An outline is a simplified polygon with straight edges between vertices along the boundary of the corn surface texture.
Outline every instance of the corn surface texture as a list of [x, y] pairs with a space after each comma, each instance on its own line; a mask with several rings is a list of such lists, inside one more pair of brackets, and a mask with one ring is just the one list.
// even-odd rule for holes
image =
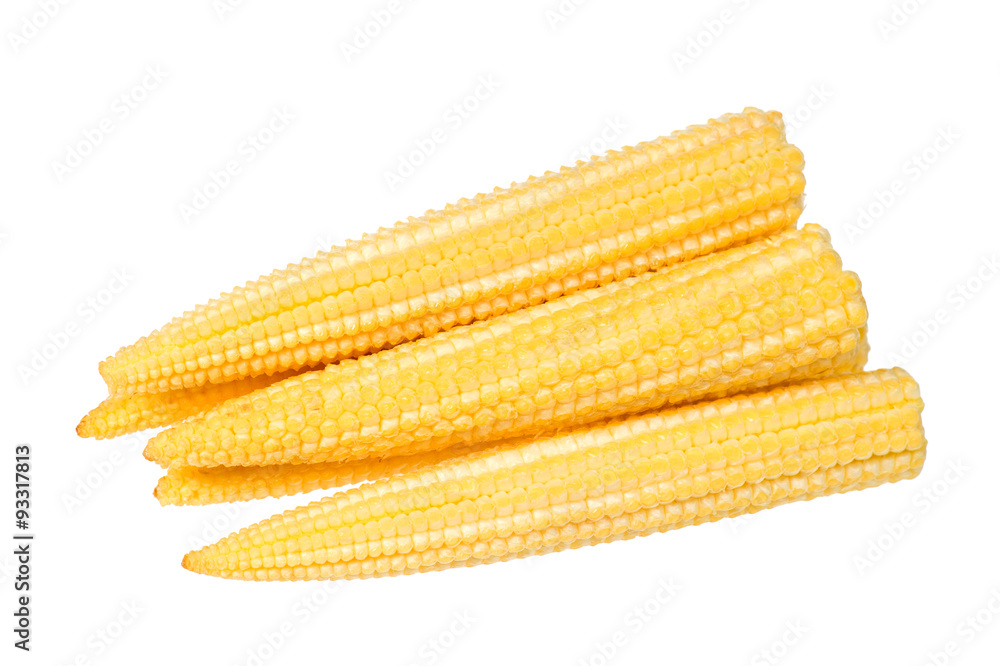
[[409, 472], [484, 449], [495, 444], [486, 443], [472, 446], [457, 446], [446, 449], [410, 455], [394, 455], [383, 459], [373, 458], [346, 462], [289, 464], [254, 467], [200, 467], [172, 466], [158, 482], [154, 492], [161, 505], [200, 505], [253, 500], [268, 497], [278, 497], [349, 485]]
[[524, 440], [348, 490], [253, 525], [185, 557], [183, 565], [196, 572], [245, 580], [307, 580], [394, 575], [488, 562], [646, 534], [810, 498], [915, 476], [922, 466], [926, 446], [920, 416], [923, 404], [916, 384], [905, 371], [893, 369], [815, 380], [750, 395], [725, 398], [572, 430], [564, 434]]
[[[154, 494], [162, 505], [200, 505], [278, 497], [355, 484], [415, 470], [421, 467], [460, 457], [469, 453], [502, 445], [509, 440], [465, 446], [457, 446], [408, 455], [395, 454], [385, 458], [368, 458], [344, 462], [285, 464], [262, 466], [204, 467], [172, 466], [157, 484]], [[861, 353], [848, 355], [856, 369], [863, 367], [868, 351], [866, 338]], [[838, 362], [836, 367], [848, 367]]]
[[291, 371], [269, 376], [254, 377], [224, 384], [212, 384], [192, 389], [173, 390], [160, 393], [138, 393], [109, 397], [88, 413], [77, 426], [77, 435], [102, 439], [115, 437], [146, 429], [172, 425], [203, 412], [227, 400], [253, 392], [288, 377], [293, 376], [297, 372]]
[[474, 197], [378, 231], [239, 287], [178, 318], [99, 364], [112, 395], [189, 388], [333, 362], [549, 300], [566, 293], [603, 284], [739, 244], [794, 224], [801, 210], [803, 158], [798, 149], [786, 142], [780, 114], [750, 108], [687, 129]]
[[860, 369], [866, 348], [863, 335], [867, 313], [856, 274], [844, 271], [824, 229], [811, 224], [757, 242], [532, 307], [291, 378], [226, 403], [152, 438], [144, 454], [161, 465], [226, 466], [338, 461], [438, 449], [517, 436], [839, 371]]

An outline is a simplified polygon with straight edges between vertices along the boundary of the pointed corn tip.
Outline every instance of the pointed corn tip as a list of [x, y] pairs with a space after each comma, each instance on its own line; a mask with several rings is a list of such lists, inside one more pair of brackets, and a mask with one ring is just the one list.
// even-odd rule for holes
[[159, 447], [155, 445], [155, 438], [149, 441], [143, 451], [143, 457], [147, 460], [164, 466], [159, 459]]
[[82, 418], [76, 428], [77, 435], [81, 437], [100, 439], [107, 439], [113, 437], [117, 434], [109, 430], [107, 419], [108, 415], [106, 408], [107, 399], [86, 414]]
[[79, 437], [86, 438], [95, 437], [95, 432], [89, 419], [89, 415], [83, 417], [76, 427], [76, 432]]
[[199, 551], [192, 551], [183, 556], [181, 563], [182, 567], [187, 570], [196, 573], [206, 575], [218, 575], [212, 573], [206, 569]]
[[168, 481], [167, 477], [163, 475], [158, 481], [153, 490], [153, 495], [158, 501], [161, 506], [165, 506], [179, 503], [175, 500], [175, 494], [169, 492]]

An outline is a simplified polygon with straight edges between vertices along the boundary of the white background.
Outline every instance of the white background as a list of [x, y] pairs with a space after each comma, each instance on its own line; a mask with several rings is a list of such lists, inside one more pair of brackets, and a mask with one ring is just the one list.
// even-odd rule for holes
[[[248, 664], [250, 650], [269, 656], [265, 664], [651, 664], [766, 664], [772, 648], [782, 664], [921, 664], [954, 640], [957, 653], [937, 663], [986, 664], [1000, 653], [1000, 589], [998, 521], [997, 337], [999, 281], [986, 263], [1000, 248], [997, 220], [997, 3], [908, 1], [890, 32], [891, 1], [822, 3], [781, 0], [694, 3], [591, 0], [556, 22], [553, 2], [406, 1], [388, 25], [349, 61], [342, 49], [388, 0], [350, 3], [248, 1], [221, 15], [211, 0], [153, 4], [105, 0], [66, 3], [47, 21], [33, 0], [6, 0], [0, 19], [0, 219], [3, 298], [2, 544], [9, 544], [13, 445], [24, 441], [34, 446], [34, 649], [30, 655], [12, 649], [10, 547], [0, 546], [3, 664]], [[139, 456], [147, 436], [100, 442], [75, 437], [76, 421], [105, 396], [97, 361], [201, 301], [344, 238], [576, 159], [582, 145], [625, 145], [747, 106], [777, 109], [798, 118], [789, 134], [806, 154], [808, 206], [803, 219], [828, 226], [847, 266], [860, 274], [871, 313], [872, 368], [902, 361], [922, 385], [930, 457], [918, 480], [653, 537], [489, 567], [344, 584], [244, 584], [189, 574], [178, 563], [190, 547], [307, 500], [303, 496], [222, 508], [161, 508], [150, 494], [159, 470]], [[448, 139], [393, 191], [383, 175], [440, 126]], [[232, 158], [242, 170], [200, 213], [186, 222], [179, 210]], [[284, 107], [296, 118], [249, 162], [241, 145]], [[450, 107], [475, 91], [481, 76], [499, 84], [458, 127], [444, 118]], [[113, 130], [68, 174], [56, 166], [105, 120]], [[71, 324], [78, 330], [36, 376], [24, 374], [35, 353]], [[86, 299], [102, 298], [116, 271], [125, 271], [127, 285], [96, 313]], [[266, 638], [287, 622], [293, 632], [273, 655]], [[123, 605], [137, 604], [138, 618], [118, 633]], [[619, 630], [625, 639], [607, 661], [599, 650]], [[927, 336], [920, 327], [940, 309], [947, 321]], [[663, 604], [655, 598], [662, 580], [679, 587]], [[469, 629], [452, 636], [456, 613], [473, 618]], [[144, 98], [123, 118], [121, 94]], [[859, 207], [875, 211], [867, 230], [858, 228]], [[141, 91], [147, 67], [166, 76]], [[894, 201], [879, 210], [879, 200], [898, 179]], [[983, 608], [981, 631], [962, 623]], [[925, 152], [935, 160], [924, 169], [911, 160]], [[648, 621], [638, 620], [633, 608], [649, 603]], [[109, 648], [98, 636], [103, 629], [117, 634]], [[909, 526], [889, 530], [910, 513]]]

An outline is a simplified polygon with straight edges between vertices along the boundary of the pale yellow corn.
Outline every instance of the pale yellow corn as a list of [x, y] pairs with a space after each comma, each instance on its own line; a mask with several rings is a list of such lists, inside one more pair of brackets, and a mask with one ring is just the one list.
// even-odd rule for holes
[[916, 384], [905, 371], [896, 369], [846, 375], [661, 411], [532, 440], [528, 439], [364, 485], [273, 517], [184, 557], [184, 566], [200, 573], [247, 580], [307, 580], [391, 575], [485, 562], [655, 532], [802, 499], [916, 475], [922, 464], [926, 446], [920, 416], [923, 404]]
[[[562, 525], [527, 534], [523, 539], [507, 540], [514, 545], [503, 554], [463, 558], [468, 549], [461, 545], [447, 552], [444, 561], [420, 567], [409, 573], [426, 572], [498, 562], [641, 537], [685, 527], [758, 512], [796, 501], [806, 501], [830, 495], [865, 489], [888, 483], [911, 479], [919, 475], [925, 458], [925, 450], [888, 454], [833, 467], [818, 472], [774, 479], [692, 499], [677, 501], [615, 516]], [[376, 577], [397, 574], [378, 572], [347, 577], [359, 578]]]
[[162, 505], [200, 505], [284, 496], [350, 485], [412, 471], [497, 445], [492, 442], [468, 446], [458, 446], [436, 451], [346, 462], [289, 464], [254, 467], [200, 467], [174, 466], [158, 481], [154, 494]]
[[857, 275], [844, 271], [824, 229], [810, 224], [754, 243], [529, 308], [291, 378], [236, 399], [153, 437], [144, 454], [164, 466], [266, 465], [293, 462], [325, 462], [391, 455], [393, 451], [419, 452], [522, 435], [747, 389], [857, 368], [864, 356], [863, 328], [868, 318]]
[[[159, 481], [153, 493], [162, 505], [201, 505], [284, 496], [340, 487], [414, 471], [422, 467], [453, 459], [476, 451], [503, 446], [509, 439], [466, 446], [458, 446], [407, 455], [398, 452], [386, 458], [368, 458], [346, 462], [286, 464], [263, 466], [207, 467], [172, 466]], [[861, 351], [847, 354], [846, 358], [834, 361], [834, 366], [850, 371], [862, 369], [868, 354], [868, 341], [864, 337]]]
[[227, 400], [247, 394], [294, 375], [298, 371], [289, 371], [270, 376], [260, 376], [223, 384], [210, 384], [192, 389], [173, 390], [160, 393], [140, 393], [109, 397], [88, 413], [77, 426], [77, 435], [102, 439], [115, 437], [146, 429], [172, 425], [192, 416], [199, 414]]
[[247, 284], [194, 309], [102, 362], [99, 368], [112, 393], [154, 392], [193, 387], [332, 362], [545, 301], [558, 296], [739, 244], [794, 224], [799, 215], [804, 184], [802, 153], [785, 141], [780, 113], [748, 109], [676, 133], [469, 199], [383, 229]]
[[[511, 440], [503, 440], [464, 446], [458, 446], [407, 455], [405, 450], [385, 458], [368, 458], [345, 462], [284, 464], [264, 466], [208, 467], [172, 466], [159, 481], [153, 493], [162, 505], [200, 505], [277, 497], [309, 492], [319, 489], [330, 489], [378, 479], [415, 470], [489, 448], [498, 448]], [[861, 349], [833, 362], [834, 366], [848, 371], [861, 370], [867, 357], [868, 349], [867, 339], [863, 337]]]

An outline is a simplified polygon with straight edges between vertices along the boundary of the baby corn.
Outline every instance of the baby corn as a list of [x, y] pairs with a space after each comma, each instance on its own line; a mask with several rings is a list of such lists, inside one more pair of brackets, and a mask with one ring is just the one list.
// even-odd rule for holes
[[77, 426], [77, 434], [82, 437], [91, 437], [102, 439], [123, 435], [146, 429], [171, 425], [198, 414], [226, 400], [244, 395], [296, 374], [296, 370], [269, 376], [264, 376], [223, 384], [211, 384], [191, 389], [172, 390], [160, 393], [147, 393], [111, 396], [87, 414]]
[[864, 361], [863, 329], [867, 313], [856, 274], [844, 271], [824, 229], [811, 225], [748, 245], [560, 299], [294, 377], [226, 403], [152, 438], [144, 454], [161, 465], [226, 466], [335, 461], [437, 449], [527, 434], [833, 372], [859, 369]]
[[[407, 455], [405, 451], [383, 458], [368, 458], [343, 462], [284, 464], [261, 466], [203, 467], [172, 465], [154, 488], [154, 493], [161, 505], [201, 505], [276, 497], [305, 493], [320, 489], [331, 489], [418, 470], [422, 467], [454, 459], [469, 453], [502, 446], [510, 440], [502, 440], [465, 446], [458, 446]], [[846, 368], [851, 364], [859, 370], [864, 364], [868, 350], [867, 340], [863, 338], [863, 348], [846, 355], [848, 360], [834, 362], [835, 367]]]
[[200, 505], [275, 497], [304, 493], [319, 489], [329, 489], [387, 477], [396, 474], [405, 473], [485, 449], [496, 444], [489, 442], [477, 445], [452, 447], [447, 449], [409, 455], [395, 455], [385, 458], [367, 458], [362, 460], [345, 462], [288, 464], [256, 467], [202, 467], [172, 466], [158, 482], [154, 492], [161, 505]]
[[798, 149], [786, 143], [780, 113], [748, 109], [688, 129], [474, 197], [378, 231], [237, 288], [180, 317], [102, 362], [99, 368], [113, 395], [190, 388], [321, 364], [360, 355], [472, 321], [479, 320], [738, 244], [794, 224], [801, 210], [803, 159]]
[[405, 474], [366, 484], [263, 521], [184, 557], [183, 566], [199, 573], [246, 580], [307, 580], [392, 575], [483, 563], [646, 534], [753, 511], [784, 503], [916, 476], [922, 465], [926, 445], [920, 420], [922, 405], [917, 385], [905, 371], [893, 369], [815, 380], [751, 395], [725, 398], [573, 430], [564, 434], [514, 442]]

